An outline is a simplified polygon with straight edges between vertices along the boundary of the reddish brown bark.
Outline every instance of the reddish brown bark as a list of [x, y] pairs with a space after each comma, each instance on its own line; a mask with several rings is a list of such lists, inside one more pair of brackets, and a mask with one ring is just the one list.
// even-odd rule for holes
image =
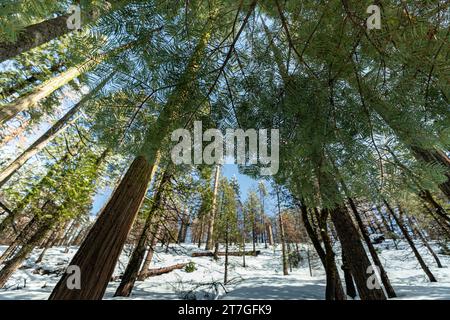
[[117, 261], [138, 211], [143, 201], [152, 174], [153, 164], [144, 156], [138, 156], [134, 160], [122, 180], [105, 207], [69, 265], [75, 265], [79, 267], [81, 272], [81, 289], [68, 289], [66, 283], [70, 275], [66, 274], [60, 279], [49, 298], [51, 300], [62, 300], [79, 299], [94, 300], [102, 298], [115, 267]]

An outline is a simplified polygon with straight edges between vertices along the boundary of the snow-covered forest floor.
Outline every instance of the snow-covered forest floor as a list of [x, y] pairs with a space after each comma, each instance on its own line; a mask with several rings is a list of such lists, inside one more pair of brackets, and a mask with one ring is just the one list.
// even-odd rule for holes
[[[302, 260], [298, 268], [293, 268], [288, 276], [282, 276], [281, 247], [265, 249], [263, 244], [258, 245], [261, 254], [256, 257], [246, 256], [246, 268], [242, 267], [242, 257], [230, 257], [229, 274], [229, 283], [223, 287], [224, 267], [224, 256], [217, 261], [210, 257], [190, 257], [193, 252], [203, 251], [192, 244], [170, 245], [168, 253], [164, 252], [167, 248], [157, 247], [151, 268], [163, 267], [183, 262], [194, 262], [196, 270], [189, 273], [182, 269], [158, 276], [148, 278], [144, 281], [137, 281], [131, 297], [126, 299], [278, 299], [324, 299], [325, 289], [325, 274], [317, 257], [311, 248], [312, 277], [309, 268], [306, 247], [300, 246]], [[438, 245], [432, 244], [445, 268], [438, 268], [431, 255], [418, 243], [419, 250], [439, 282], [430, 283], [423, 272], [408, 245], [404, 242], [399, 242], [397, 251], [391, 239], [375, 246], [400, 299], [450, 299], [450, 256], [441, 254]], [[64, 269], [78, 248], [72, 246], [68, 251], [63, 247], [55, 247], [48, 250], [42, 262], [38, 264], [34, 263], [40, 253], [41, 249], [34, 250], [32, 255], [26, 262], [10, 279], [4, 289], [0, 289], [0, 299], [47, 299]], [[128, 250], [124, 250], [114, 274], [119, 275], [126, 266]], [[120, 280], [110, 282], [104, 299], [112, 299]], [[8, 247], [0, 245], [0, 253]], [[338, 263], [340, 264], [338, 248], [336, 248]], [[246, 250], [251, 250], [252, 245], [248, 244]]]

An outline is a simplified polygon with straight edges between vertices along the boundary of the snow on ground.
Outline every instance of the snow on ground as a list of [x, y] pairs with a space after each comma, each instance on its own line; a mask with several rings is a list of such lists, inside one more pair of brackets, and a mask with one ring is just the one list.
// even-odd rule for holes
[[[144, 281], [137, 281], [131, 297], [114, 299], [242, 299], [323, 299], [325, 290], [325, 274], [315, 255], [312, 260], [312, 277], [308, 267], [305, 247], [301, 247], [302, 261], [299, 268], [294, 268], [287, 277], [282, 275], [281, 256], [281, 247], [264, 249], [264, 245], [257, 246], [261, 253], [258, 257], [246, 256], [246, 267], [242, 268], [242, 257], [230, 257], [229, 284], [223, 287], [224, 267], [224, 257], [216, 261], [210, 257], [191, 257], [192, 252], [202, 251], [192, 244], [172, 245], [166, 254], [165, 248], [157, 247], [151, 267], [155, 268], [193, 261], [196, 267], [194, 272], [189, 273], [184, 270], [176, 270], [166, 274], [149, 278]], [[450, 256], [438, 255], [445, 268], [438, 269], [433, 259], [423, 246], [420, 251], [437, 279], [438, 283], [430, 283], [406, 243], [400, 243], [397, 250], [389, 239], [376, 247], [385, 266], [399, 299], [450, 299]], [[0, 299], [47, 299], [60, 276], [56, 274], [45, 275], [37, 274], [35, 270], [39, 268], [51, 271], [63, 270], [78, 248], [55, 247], [48, 250], [42, 263], [37, 265], [33, 264], [42, 249], [35, 250], [32, 255], [24, 264], [21, 269], [15, 272], [4, 289], [0, 289]], [[114, 274], [119, 275], [125, 269], [128, 250], [124, 250]], [[112, 299], [119, 282], [115, 281], [109, 284], [104, 299]], [[0, 246], [0, 253], [5, 250], [7, 246]], [[250, 250], [251, 244], [246, 249]], [[435, 246], [437, 253], [439, 248]]]

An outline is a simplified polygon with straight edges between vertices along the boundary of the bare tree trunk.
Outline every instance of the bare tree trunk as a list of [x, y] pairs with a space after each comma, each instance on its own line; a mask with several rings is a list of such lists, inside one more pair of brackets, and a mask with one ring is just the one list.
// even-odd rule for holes
[[389, 225], [383, 213], [381, 208], [378, 205], [377, 207], [377, 211], [379, 214], [382, 222], [385, 229], [385, 233], [384, 234], [387, 235], [386, 233], [392, 233], [393, 231]]
[[66, 285], [69, 276], [66, 272], [57, 284], [49, 298], [51, 300], [59, 300], [80, 299], [93, 300], [102, 298], [115, 267], [118, 258], [143, 200], [154, 171], [154, 158], [151, 162], [144, 156], [136, 157], [97, 220], [69, 265], [75, 265], [80, 268], [81, 276], [81, 289], [69, 290]]
[[411, 147], [411, 148], [415, 157], [418, 159], [431, 164], [439, 164], [446, 169], [445, 175], [447, 178], [447, 180], [439, 185], [439, 187], [443, 193], [447, 196], [447, 199], [450, 199], [450, 160], [448, 156], [440, 150], [434, 149], [429, 150], [415, 146]]
[[53, 231], [47, 234], [49, 235], [44, 239], [43, 248], [43, 249], [38, 258], [36, 259], [35, 264], [42, 262], [46, 252], [50, 246], [55, 235], [57, 231]]
[[272, 226], [270, 222], [266, 222], [266, 232], [268, 236], [268, 241], [269, 245], [273, 246], [274, 245], [273, 238]]
[[58, 17], [43, 21], [39, 23], [26, 27], [24, 31], [22, 32], [14, 43], [0, 43], [0, 62], [10, 59], [21, 53], [41, 45], [72, 31], [72, 30], [67, 27], [67, 19], [71, 15], [67, 14]]
[[171, 266], [161, 268], [151, 269], [147, 270], [142, 276], [144, 281], [146, 279], [144, 278], [156, 276], [163, 274], [168, 273], [174, 270], [179, 269], [185, 268], [187, 265], [187, 263], [182, 263]]
[[204, 229], [203, 231], [204, 227], [204, 218], [203, 215], [200, 219], [200, 227], [198, 239], [198, 248], [202, 247], [201, 246], [201, 242], [202, 244]]
[[331, 217], [341, 243], [342, 248], [351, 259], [348, 264], [358, 290], [359, 295], [362, 300], [385, 300], [386, 298], [382, 290], [377, 288], [369, 289], [367, 285], [367, 271], [371, 265], [360, 239], [359, 235], [345, 207], [339, 206], [331, 211]]
[[[357, 208], [352, 198], [348, 197], [347, 199], [354, 214], [355, 219], [358, 225], [364, 240], [368, 248], [373, 261], [379, 269], [380, 273], [380, 277], [385, 288], [387, 294], [389, 298], [393, 298], [397, 296], [392, 286], [385, 270], [372, 243], [365, 227], [361, 219]], [[346, 190], [346, 187], [343, 188]]]
[[36, 216], [32, 216], [34, 217], [29, 221], [27, 223], [17, 236], [14, 237], [8, 248], [4, 251], [0, 257], [0, 264], [2, 264], [5, 260], [9, 259], [19, 246], [24, 244], [28, 242], [29, 240], [30, 235], [33, 235], [35, 231], [36, 226], [38, 223]]
[[278, 214], [280, 233], [280, 237], [282, 249], [282, 259], [283, 273], [284, 275], [288, 275], [288, 264], [286, 252], [286, 247], [284, 231], [284, 225], [281, 211], [280, 202], [279, 191], [277, 187], [276, 193], [277, 197], [277, 202]]
[[[71, 32], [76, 29], [69, 29], [67, 25], [67, 20], [71, 14], [65, 14], [54, 18], [50, 19], [28, 26], [19, 35], [15, 42], [11, 43], [0, 43], [0, 63], [6, 60], [13, 58], [18, 55], [29, 50], [37, 47]], [[92, 10], [89, 8], [83, 8], [82, 13], [87, 12], [87, 14], [82, 14], [83, 23], [96, 20], [101, 13], [96, 10]], [[120, 5], [120, 1], [116, 0], [105, 1], [105, 12], [116, 6]]]
[[337, 285], [336, 280], [339, 276], [336, 266], [335, 259], [335, 255], [332, 247], [332, 243], [330, 238], [328, 234], [328, 229], [327, 222], [329, 214], [327, 209], [322, 210], [321, 215], [316, 208], [315, 211], [316, 216], [319, 223], [320, 233], [325, 249], [325, 264], [327, 277], [326, 279], [327, 283], [326, 288], [326, 300], [333, 300], [337, 299], [336, 296]]
[[253, 252], [256, 252], [256, 244], [257, 240], [256, 229], [256, 215], [253, 215], [252, 220], [253, 218], [252, 225], [252, 238]]
[[341, 269], [343, 270], [346, 287], [346, 292], [347, 296], [349, 296], [353, 299], [355, 299], [356, 295], [357, 295], [355, 286], [354, 284], [352, 275], [349, 267], [348, 266], [348, 262], [349, 258], [348, 258], [345, 253], [343, 249], [341, 253], [342, 259], [342, 264]]
[[[327, 282], [326, 295], [326, 299], [337, 300], [346, 300], [346, 296], [345, 296], [341, 281], [338, 273], [334, 258], [334, 254], [332, 250], [328, 252], [328, 257], [321, 245], [317, 234], [316, 234], [308, 216], [308, 212], [307, 208], [303, 204], [299, 204], [301, 210], [302, 218], [305, 228], [312, 243], [322, 263], [326, 272]], [[312, 276], [311, 264], [310, 266], [310, 273]]]
[[421, 267], [431, 282], [437, 282], [436, 278], [434, 276], [424, 261], [414, 244], [405, 227], [386, 200], [384, 200], [384, 203], [389, 212], [396, 222], [401, 231], [412, 250]]
[[308, 246], [306, 254], [307, 252], [307, 259], [309, 271], [311, 277], [313, 276], [311, 262], [310, 252], [309, 245]]
[[79, 76], [84, 68], [90, 68], [96, 64], [92, 61], [89, 61], [79, 66], [70, 68], [62, 73], [39, 85], [34, 88], [33, 92], [16, 100], [9, 104], [3, 106], [0, 110], [0, 124], [2, 124], [13, 118], [22, 111], [28, 110], [40, 101], [48, 96], [55, 91]]
[[434, 251], [425, 237], [419, 229], [420, 228], [417, 228], [415, 223], [410, 216], [407, 215], [408, 222], [409, 222], [411, 227], [415, 232], [421, 241], [422, 242], [433, 257], [438, 267], [439, 268], [443, 268], [443, 267], [440, 260], [437, 255]]
[[144, 263], [140, 271], [138, 278], [138, 280], [144, 280], [143, 276], [147, 270], [148, 270], [151, 263], [154, 252], [154, 249], [157, 243], [158, 237], [162, 229], [161, 221], [158, 221], [156, 224], [155, 230], [153, 230], [153, 233], [150, 241], [150, 245], [145, 258]]
[[214, 245], [214, 252], [213, 254], [214, 260], [218, 260], [219, 258], [219, 243], [217, 240]]
[[76, 104], [61, 118], [49, 129], [16, 158], [13, 162], [0, 172], [0, 187], [4, 185], [18, 169], [32, 157], [45, 147], [48, 143], [54, 139], [59, 132], [65, 129], [75, 114], [80, 110], [84, 103], [97, 93], [111, 79], [114, 74], [114, 72], [107, 77], [95, 88], [91, 92], [86, 95]]
[[154, 219], [155, 212], [160, 208], [164, 190], [166, 185], [170, 179], [169, 171], [166, 169], [154, 197], [152, 206], [149, 212], [137, 245], [134, 249], [121, 280], [121, 282], [116, 291], [114, 296], [122, 296], [129, 297], [139, 273], [144, 258], [150, 232]]
[[445, 209], [435, 200], [431, 193], [427, 190], [423, 190], [423, 191], [419, 193], [419, 197], [421, 197], [424, 201], [428, 203], [433, 207], [436, 214], [437, 214], [448, 223], [450, 223], [450, 217], [447, 213]]
[[207, 237], [205, 250], [211, 250], [213, 247], [214, 241], [213, 237], [214, 229], [214, 225], [216, 212], [217, 202], [218, 191], [220, 175], [220, 165], [216, 165], [216, 168], [214, 182], [213, 195], [212, 202], [212, 206], [208, 221]]
[[225, 286], [228, 282], [228, 261], [229, 243], [229, 229], [228, 220], [226, 225], [225, 242], [225, 261], [224, 280], [224, 284]]
[[51, 228], [49, 224], [44, 223], [39, 226], [38, 229], [26, 244], [22, 245], [20, 249], [17, 254], [15, 254], [13, 258], [7, 262], [0, 272], [0, 288], [2, 288], [13, 273], [19, 268], [22, 263], [28, 256], [39, 242], [45, 237], [50, 228]]

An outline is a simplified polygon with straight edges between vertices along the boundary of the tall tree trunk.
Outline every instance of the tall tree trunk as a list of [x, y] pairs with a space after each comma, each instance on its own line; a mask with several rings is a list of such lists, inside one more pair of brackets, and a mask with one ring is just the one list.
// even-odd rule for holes
[[131, 42], [121, 46], [110, 51], [105, 54], [98, 55], [87, 60], [77, 66], [72, 67], [56, 76], [41, 84], [34, 88], [32, 92], [0, 108], [0, 124], [1, 124], [15, 117], [19, 112], [26, 111], [48, 96], [55, 91], [100, 63], [102, 61], [107, 58], [115, 55], [131, 47], [135, 44], [135, 40]]
[[[72, 155], [67, 151], [64, 156], [59, 159], [46, 174], [37, 184], [32, 187], [32, 188], [26, 195], [17, 205], [15, 209], [0, 223], [0, 234], [10, 225], [14, 226], [14, 222], [22, 212], [25, 207], [36, 197], [39, 195], [39, 191], [42, 186], [47, 183], [48, 179], [52, 179], [55, 175], [57, 171], [56, 169], [57, 165], [66, 162]], [[76, 147], [78, 150], [78, 145]]]
[[386, 272], [373, 245], [371, 241], [368, 233], [365, 227], [361, 218], [358, 210], [352, 198], [347, 195], [349, 195], [348, 190], [346, 186], [342, 180], [340, 185], [342, 185], [351, 209], [353, 212], [354, 216], [362, 235], [365, 242], [368, 248], [373, 261], [378, 268], [380, 273], [380, 277], [385, 288], [387, 294], [390, 299], [396, 297], [395, 291], [391, 284]]
[[284, 275], [288, 275], [288, 263], [287, 258], [286, 247], [284, 231], [284, 225], [281, 211], [280, 202], [279, 192], [278, 187], [276, 192], [277, 198], [278, 218], [279, 220], [280, 238], [282, 250], [282, 261], [283, 273]]
[[257, 240], [256, 229], [256, 215], [253, 215], [252, 220], [252, 240], [253, 252], [256, 253], [256, 244]]
[[13, 58], [17, 55], [39, 46], [74, 30], [72, 30], [67, 27], [67, 20], [70, 15], [66, 14], [61, 16], [40, 22], [29, 26], [22, 32], [14, 43], [0, 43], [0, 62]]
[[[334, 293], [330, 288], [326, 289], [326, 299], [337, 300], [347, 300], [344, 292], [337, 269], [334, 258], [334, 254], [332, 251], [327, 255], [321, 245], [318, 237], [312, 225], [308, 216], [308, 211], [306, 206], [302, 204], [298, 204], [301, 210], [302, 220], [308, 235], [323, 265], [326, 272], [327, 282], [327, 286], [334, 288]], [[334, 259], [330, 259], [332, 253]], [[334, 278], [334, 283], [331, 282]], [[312, 273], [310, 269], [310, 274]]]
[[355, 286], [354, 284], [352, 275], [350, 269], [348, 265], [349, 257], [348, 258], [343, 249], [341, 253], [342, 259], [342, 264], [341, 269], [343, 270], [346, 287], [346, 292], [347, 296], [349, 296], [353, 299], [355, 299], [356, 295], [357, 295]]
[[382, 290], [377, 288], [369, 289], [367, 285], [367, 272], [371, 264], [365, 251], [358, 233], [350, 217], [346, 208], [342, 206], [339, 206], [331, 211], [331, 217], [339, 238], [342, 248], [351, 259], [350, 259], [348, 264], [355, 281], [359, 295], [362, 300], [384, 300], [386, 298]]
[[86, 238], [69, 265], [75, 265], [79, 267], [81, 272], [81, 289], [68, 290], [66, 284], [70, 275], [64, 274], [55, 287], [49, 298], [51, 300], [61, 300], [80, 299], [93, 300], [102, 298], [115, 267], [117, 261], [133, 223], [142, 203], [154, 170], [154, 159], [149, 160], [146, 156], [138, 156], [134, 160], [117, 188], [97, 219]]
[[272, 226], [273, 225], [269, 222], [264, 223], [266, 224], [266, 231], [268, 239], [268, 241], [269, 245], [273, 246], [274, 244], [273, 237]]
[[[331, 240], [328, 234], [328, 229], [326, 221], [328, 217], [328, 213], [325, 213], [321, 218], [317, 217], [320, 223], [320, 233], [325, 249], [325, 259], [326, 263], [325, 264], [327, 277], [326, 278], [326, 300], [335, 300], [336, 290], [336, 278], [338, 277], [338, 273], [335, 264], [335, 255], [332, 248]], [[324, 212], [328, 212], [325, 209]]]
[[229, 260], [228, 262], [229, 244], [229, 229], [228, 220], [226, 224], [225, 239], [225, 251], [224, 276], [224, 285], [227, 285], [228, 281], [228, 268]]
[[145, 258], [144, 263], [139, 273], [138, 281], [139, 280], [144, 280], [143, 276], [147, 271], [148, 270], [152, 260], [154, 252], [154, 249], [157, 243], [158, 237], [161, 232], [162, 228], [162, 221], [158, 220], [152, 234], [148, 251]]
[[[5, 99], [14, 94], [19, 92], [29, 86], [34, 85], [42, 79], [46, 79], [47, 72], [40, 69], [37, 71], [34, 69], [29, 69], [30, 74], [31, 75], [24, 79], [15, 79], [14, 84], [5, 87], [0, 90], [0, 99]], [[50, 74], [62, 72], [65, 66], [66, 61], [61, 60], [58, 61], [49, 68], [48, 71]]]
[[[330, 211], [331, 218], [341, 245], [342, 250], [344, 250], [347, 257], [350, 257], [348, 265], [355, 282], [359, 295], [362, 300], [385, 300], [386, 296], [381, 288], [369, 288], [367, 284], [368, 278], [367, 272], [370, 271], [371, 263], [361, 242], [359, 233], [354, 225], [350, 215], [346, 207], [338, 200], [334, 200], [334, 208]], [[337, 199], [341, 192], [338, 187], [337, 179], [328, 171], [324, 169], [324, 163], [329, 162], [323, 153], [318, 158], [317, 175], [322, 199]]]
[[62, 73], [39, 85], [29, 94], [18, 99], [9, 104], [5, 105], [0, 108], [0, 124], [2, 124], [13, 118], [22, 111], [26, 111], [58, 89], [65, 85], [77, 77], [82, 73], [82, 70], [90, 69], [97, 63], [92, 60], [88, 60], [88, 61], [79, 66], [70, 68]]
[[171, 177], [168, 169], [166, 169], [154, 197], [153, 202], [147, 217], [142, 231], [137, 244], [133, 251], [124, 273], [122, 277], [121, 282], [113, 296], [122, 296], [129, 297], [139, 273], [144, 258], [150, 232], [155, 216], [155, 212], [160, 208], [164, 190]]
[[428, 211], [433, 219], [440, 228], [445, 235], [448, 240], [450, 240], [450, 226], [446, 224], [446, 222], [442, 220], [439, 216], [436, 216], [434, 212], [424, 203], [423, 205], [426, 211]]
[[30, 235], [34, 235], [35, 229], [38, 223], [38, 219], [36, 216], [32, 216], [34, 217], [29, 221], [26, 224], [20, 232], [20, 233], [13, 238], [8, 248], [4, 251], [0, 257], [0, 264], [1, 264], [6, 260], [10, 258], [13, 254], [21, 245], [26, 244], [29, 240]]
[[209, 216], [208, 223], [207, 236], [205, 250], [212, 250], [214, 242], [213, 236], [214, 234], [214, 227], [216, 211], [217, 203], [218, 189], [219, 185], [220, 173], [220, 165], [216, 165], [216, 168], [214, 182], [213, 194], [211, 211]]
[[189, 209], [184, 209], [182, 215], [181, 214], [180, 225], [177, 240], [177, 242], [178, 244], [186, 242], [185, 241], [186, 235], [189, 222], [189, 218], [187, 210]]
[[438, 164], [446, 169], [445, 175], [447, 178], [447, 180], [439, 185], [439, 187], [443, 193], [450, 201], [450, 160], [448, 156], [440, 150], [434, 149], [429, 150], [416, 146], [411, 147], [414, 156], [419, 160], [421, 160], [427, 163], [434, 164]]
[[13, 162], [0, 172], [0, 187], [4, 185], [18, 169], [32, 157], [45, 147], [51, 140], [53, 140], [60, 131], [65, 129], [74, 115], [79, 111], [86, 101], [87, 101], [97, 93], [111, 79], [115, 72], [113, 72], [96, 86], [91, 92], [86, 95], [49, 129], [16, 158]]
[[384, 227], [386, 232], [383, 234], [387, 235], [387, 233], [393, 233], [393, 231], [389, 225], [386, 219], [386, 218], [383, 213], [381, 208], [377, 205], [377, 211], [379, 214]]
[[386, 200], [383, 200], [384, 203], [391, 215], [394, 219], [406, 240], [410, 246], [413, 252], [421, 267], [431, 282], [437, 282], [436, 278], [434, 276], [426, 264], [415, 246], [415, 245], [403, 223], [397, 216], [389, 204]]
[[[67, 27], [67, 20], [72, 14], [65, 14], [55, 18], [49, 19], [26, 27], [23, 31], [13, 43], [0, 43], [0, 63], [8, 59], [14, 58], [16, 56], [31, 49], [35, 48], [50, 41], [58, 38], [75, 30]], [[81, 8], [82, 12], [82, 23], [85, 24], [96, 20], [102, 13], [97, 10], [93, 10], [89, 8]], [[111, 9], [127, 3], [119, 0], [107, 0], [104, 5], [105, 10], [102, 12], [105, 13]]]
[[[150, 156], [143, 155], [136, 157], [119, 185], [115, 191], [70, 264], [80, 267], [82, 278], [82, 285], [80, 290], [68, 290], [65, 285], [69, 275], [65, 274], [60, 280], [54, 289], [49, 299], [55, 300], [60, 299], [101, 299], [105, 291], [114, 269], [116, 263], [138, 211], [144, 198], [152, 173], [155, 161], [163, 139], [169, 134], [173, 126], [177, 109], [187, 101], [192, 88], [192, 83], [199, 69], [199, 60], [202, 56], [211, 34], [208, 27], [206, 28], [188, 65], [186, 71], [180, 78], [180, 83], [176, 87], [173, 93], [169, 98], [158, 118], [157, 123], [148, 130], [142, 147], [143, 153]], [[159, 135], [163, 138], [156, 143], [152, 142], [152, 138]]]
[[204, 229], [203, 231], [204, 227], [204, 218], [203, 215], [200, 219], [200, 228], [198, 238], [198, 248], [202, 247], [201, 246], [201, 242], [202, 244]]
[[28, 256], [39, 242], [44, 238], [51, 227], [51, 223], [41, 223], [37, 230], [27, 243], [22, 246], [19, 251], [15, 254], [13, 258], [7, 262], [0, 272], [0, 288], [2, 288], [13, 273], [19, 268], [22, 263]]
[[433, 257], [438, 267], [439, 268], [443, 268], [443, 267], [440, 260], [437, 255], [434, 251], [430, 245], [428, 241], [420, 230], [416, 225], [412, 218], [411, 217], [407, 215], [407, 218], [412, 230], [414, 230], [417, 235], [430, 253]]
[[436, 213], [437, 214], [448, 223], [450, 223], [450, 217], [447, 213], [445, 209], [435, 200], [431, 193], [427, 190], [422, 190], [424, 191], [419, 192], [419, 197], [423, 199], [423, 200], [431, 205]]

